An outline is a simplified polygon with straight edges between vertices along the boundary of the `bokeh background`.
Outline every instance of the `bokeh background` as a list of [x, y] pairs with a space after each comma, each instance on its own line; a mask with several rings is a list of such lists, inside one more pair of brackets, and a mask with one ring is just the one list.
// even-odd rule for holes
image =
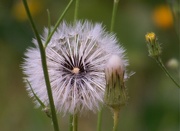
[[[129, 91], [129, 102], [127, 106], [123, 107], [120, 113], [119, 131], [179, 131], [179, 116], [179, 90], [157, 65], [153, 59], [149, 57], [144, 36], [148, 32], [155, 31], [163, 50], [162, 59], [170, 72], [179, 83], [179, 67], [176, 65], [167, 64], [173, 59], [179, 60], [179, 21], [180, 23], [179, 13], [180, 9], [178, 1], [174, 0], [164, 1], [166, 0], [120, 0], [120, 2], [115, 25], [115, 32], [120, 42], [127, 50], [127, 57], [129, 58], [130, 64], [128, 70], [136, 72], [126, 83]], [[52, 131], [53, 129], [51, 121], [41, 110], [35, 108], [31, 98], [29, 98], [22, 79], [23, 75], [20, 67], [23, 60], [23, 55], [27, 48], [32, 45], [31, 41], [34, 35], [27, 17], [21, 0], [1, 0], [0, 3], [0, 131]], [[51, 23], [54, 24], [65, 7], [69, 0], [27, 0], [29, 4], [33, 17], [40, 33], [42, 32], [44, 27], [48, 26], [47, 9], [49, 9], [51, 16]], [[102, 22], [108, 31], [110, 27], [110, 23], [113, 1], [114, 0], [80, 0], [79, 15], [79, 19], [88, 19], [94, 22]], [[86, 116], [79, 117], [79, 131], [95, 131], [96, 127], [96, 121], [97, 115], [89, 112]], [[112, 114], [106, 107], [103, 111], [102, 131], [108, 131], [112, 129]], [[68, 117], [66, 116], [58, 115], [61, 131], [67, 131], [68, 127]], [[67, 13], [64, 19], [68, 21], [73, 21], [74, 9], [74, 4]], [[176, 12], [175, 19], [173, 16], [173, 12]]]

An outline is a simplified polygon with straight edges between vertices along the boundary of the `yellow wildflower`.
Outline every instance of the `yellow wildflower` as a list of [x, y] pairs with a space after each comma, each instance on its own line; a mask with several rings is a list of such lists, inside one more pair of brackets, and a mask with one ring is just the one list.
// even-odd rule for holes
[[169, 6], [165, 5], [161, 5], [157, 7], [156, 7], [153, 13], [153, 20], [158, 27], [166, 29], [172, 27], [173, 23], [173, 15]]

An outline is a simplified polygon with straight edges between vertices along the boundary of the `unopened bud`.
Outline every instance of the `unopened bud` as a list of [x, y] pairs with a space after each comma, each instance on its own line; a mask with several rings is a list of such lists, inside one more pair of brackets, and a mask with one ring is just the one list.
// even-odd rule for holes
[[156, 39], [156, 36], [154, 32], [150, 32], [152, 33], [147, 33], [145, 36], [147, 42], [151, 43], [155, 43]]
[[120, 108], [122, 105], [126, 104], [127, 100], [127, 92], [124, 83], [124, 77], [125, 71], [123, 62], [120, 57], [116, 55], [112, 55], [108, 62], [105, 70], [106, 82], [106, 87], [104, 99], [105, 104], [110, 107], [114, 109]]
[[156, 34], [153, 32], [149, 33], [148, 32], [145, 36], [145, 38], [147, 42], [148, 49], [149, 53], [149, 56], [154, 57], [160, 56], [161, 52], [161, 48], [160, 45], [157, 40]]

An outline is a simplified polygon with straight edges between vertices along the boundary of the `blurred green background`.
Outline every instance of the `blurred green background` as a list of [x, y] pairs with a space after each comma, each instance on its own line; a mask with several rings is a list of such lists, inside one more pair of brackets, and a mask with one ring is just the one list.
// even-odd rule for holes
[[[127, 70], [137, 72], [126, 83], [128, 88], [130, 100], [127, 106], [123, 107], [120, 113], [119, 131], [179, 131], [179, 103], [179, 89], [165, 75], [152, 58], [148, 57], [148, 53], [144, 36], [148, 32], [152, 31], [156, 33], [160, 42], [162, 45], [163, 52], [162, 59], [167, 66], [168, 61], [173, 58], [179, 60], [179, 39], [177, 33], [179, 29], [179, 20], [173, 20], [172, 13], [168, 5], [173, 5], [173, 9], [179, 9], [179, 5], [175, 1], [153, 0], [120, 0], [116, 21], [115, 32], [120, 42], [127, 50], [127, 56], [129, 59], [130, 65]], [[26, 16], [21, 0], [1, 0], [0, 3], [0, 131], [52, 131], [53, 129], [50, 119], [39, 109], [35, 108], [31, 98], [29, 98], [22, 79], [23, 75], [20, 67], [23, 60], [23, 55], [28, 46], [32, 46], [31, 41], [34, 36], [29, 22]], [[69, 0], [29, 0], [28, 2], [34, 19], [40, 33], [42, 32], [43, 28], [47, 26], [47, 10], [48, 8], [51, 14], [52, 24], [54, 24], [65, 7]], [[94, 22], [101, 22], [104, 24], [108, 31], [110, 27], [110, 23], [113, 1], [114, 0], [80, 0], [79, 15], [79, 19], [88, 19]], [[87, 116], [83, 116], [79, 118], [79, 131], [95, 131], [96, 127], [96, 119], [97, 115], [89, 113]], [[102, 131], [110, 131], [112, 128], [112, 114], [106, 107], [103, 112]], [[58, 116], [60, 124], [61, 131], [67, 131], [68, 123], [68, 117], [60, 115]], [[74, 4], [68, 12], [64, 19], [68, 21], [73, 21], [74, 8]], [[178, 80], [180, 71], [178, 67], [171, 68], [167, 67], [173, 76]]]

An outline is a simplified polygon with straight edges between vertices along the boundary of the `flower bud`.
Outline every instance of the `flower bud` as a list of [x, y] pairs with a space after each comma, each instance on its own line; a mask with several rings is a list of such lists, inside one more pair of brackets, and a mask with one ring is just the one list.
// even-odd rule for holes
[[151, 43], [155, 43], [156, 37], [155, 33], [153, 32], [149, 33], [148, 32], [145, 36], [147, 42]]
[[149, 53], [149, 56], [156, 58], [158, 56], [160, 56], [161, 52], [161, 48], [159, 43], [157, 41], [156, 34], [153, 32], [149, 33], [148, 32], [145, 36], [145, 38], [147, 42], [148, 49]]
[[120, 107], [126, 103], [127, 99], [127, 94], [126, 89], [124, 83], [124, 77], [125, 71], [123, 62], [120, 58], [120, 57], [116, 55], [112, 55], [107, 64], [107, 65], [105, 69], [106, 87], [104, 99], [106, 105], [114, 109], [120, 108]]

